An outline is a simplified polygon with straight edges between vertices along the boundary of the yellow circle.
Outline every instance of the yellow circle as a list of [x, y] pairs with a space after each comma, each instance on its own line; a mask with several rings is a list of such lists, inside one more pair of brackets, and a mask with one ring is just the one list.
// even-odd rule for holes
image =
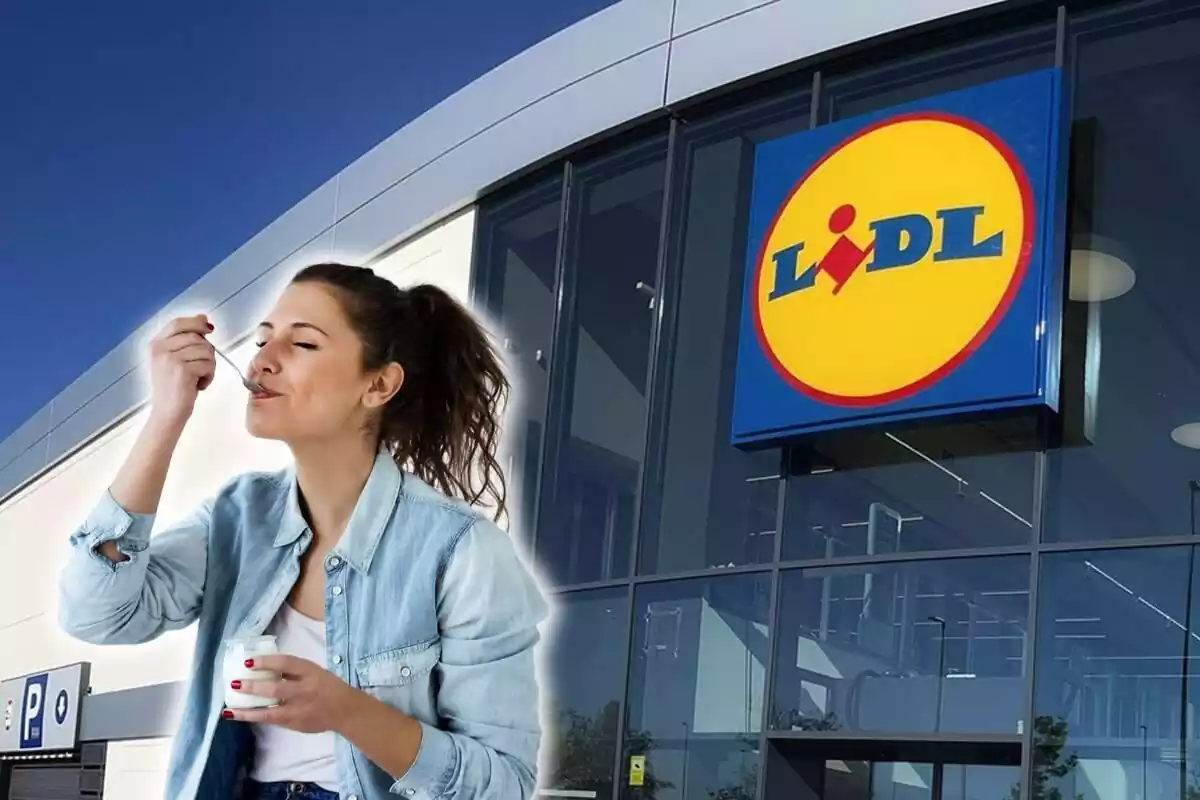
[[[827, 402], [866, 405], [895, 401], [941, 378], [980, 344], [1008, 307], [1027, 265], [1032, 233], [1032, 202], [1023, 170], [1003, 142], [986, 130], [962, 120], [933, 115], [901, 117], [861, 132], [837, 147], [804, 178], [780, 210], [761, 250], [755, 298], [761, 344], [778, 369], [799, 389]], [[831, 272], [817, 270], [813, 286], [770, 298], [776, 283], [776, 253], [803, 243], [795, 264], [797, 277], [824, 257], [841, 237], [830, 228], [833, 211], [847, 205], [854, 206], [854, 221], [843, 235], [863, 250], [873, 242], [872, 222], [910, 215], [922, 215], [932, 227], [932, 244], [918, 262], [886, 269], [872, 269], [876, 253], [869, 253], [840, 285]], [[943, 243], [944, 225], [938, 214], [947, 209], [981, 208], [974, 218], [974, 245], [1001, 234], [1000, 255], [935, 261]]]

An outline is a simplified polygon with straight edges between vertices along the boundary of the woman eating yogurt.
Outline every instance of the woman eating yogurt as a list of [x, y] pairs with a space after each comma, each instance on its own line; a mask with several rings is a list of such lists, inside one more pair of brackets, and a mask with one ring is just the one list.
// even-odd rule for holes
[[107, 492], [71, 539], [72, 555], [60, 578], [60, 623], [69, 634], [93, 644], [137, 644], [194, 623], [199, 626], [189, 688], [169, 767], [166, 795], [171, 800], [244, 798], [248, 800], [365, 800], [395, 796], [413, 799], [518, 800], [533, 794], [540, 734], [534, 650], [548, 605], [505, 532], [472, 506], [488, 503], [500, 519], [505, 503], [505, 479], [496, 458], [497, 432], [508, 383], [484, 331], [458, 303], [434, 286], [401, 289], [365, 268], [322, 263], [299, 272], [259, 327], [245, 422], [251, 435], [286, 442], [295, 461], [285, 472], [239, 474], [187, 518], [150, 535], [174, 450], [200, 392], [214, 380], [213, 326], [204, 315], [170, 321], [150, 345], [151, 408], [147, 422]]

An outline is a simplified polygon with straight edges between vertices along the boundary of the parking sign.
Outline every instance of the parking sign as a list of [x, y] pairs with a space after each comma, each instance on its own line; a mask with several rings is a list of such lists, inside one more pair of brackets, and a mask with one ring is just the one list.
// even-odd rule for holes
[[45, 752], [71, 750], [77, 747], [82, 700], [85, 695], [90, 674], [90, 664], [77, 663], [0, 681], [0, 704], [3, 708], [3, 724], [0, 728], [0, 754]]
[[25, 678], [23, 698], [21, 704], [20, 749], [34, 749], [43, 747], [43, 730], [46, 692], [49, 674], [44, 673]]

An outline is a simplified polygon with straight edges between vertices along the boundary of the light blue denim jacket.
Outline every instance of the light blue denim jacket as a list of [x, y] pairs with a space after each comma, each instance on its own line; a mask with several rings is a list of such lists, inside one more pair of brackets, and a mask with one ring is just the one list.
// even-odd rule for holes
[[[337, 736], [338, 788], [343, 799], [370, 800], [398, 795], [414, 800], [520, 800], [534, 793], [540, 736], [539, 699], [534, 653], [548, 605], [507, 534], [464, 504], [446, 497], [395, 464], [381, 451], [341, 540], [325, 559], [326, 669], [422, 722], [423, 736], [418, 756], [406, 775], [390, 776]], [[70, 635], [94, 644], [144, 643], [167, 631], [199, 623], [190, 686], [171, 757], [165, 795], [170, 800], [233, 798], [254, 751], [249, 726], [222, 719], [224, 684], [221, 674], [222, 643], [228, 638], [263, 633], [293, 587], [312, 534], [300, 511], [294, 471], [239, 475], [187, 519], [150, 538], [153, 516], [128, 513], [107, 494], [71, 538], [72, 554], [60, 577], [60, 624]], [[111, 539], [130, 559], [114, 565], [95, 548]]]

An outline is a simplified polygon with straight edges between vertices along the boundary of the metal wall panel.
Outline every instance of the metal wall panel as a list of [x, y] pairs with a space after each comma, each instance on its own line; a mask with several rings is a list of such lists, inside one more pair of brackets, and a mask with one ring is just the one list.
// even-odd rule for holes
[[53, 401], [53, 423], [56, 427], [79, 410], [90, 403], [145, 359], [147, 344], [158, 328], [155, 318], [147, 321], [125, 339], [118, 347], [111, 351], [65, 389]]
[[46, 465], [53, 465], [98, 433], [128, 414], [145, 400], [147, 381], [140, 368], [133, 367], [68, 417], [59, 421], [49, 434]]
[[703, 27], [709, 26], [736, 15], [780, 0], [677, 0], [672, 31], [672, 37], [678, 37]]
[[4, 500], [8, 495], [31, 477], [46, 467], [48, 463], [48, 452], [49, 434], [33, 444], [19, 455], [12, 463], [0, 470], [0, 501]]
[[862, 0], [852, 3], [825, 5], [816, 10], [811, 0], [778, 0], [675, 39], [673, 45], [666, 101], [670, 105], [737, 80], [859, 41], [942, 17], [993, 4], [1000, 0]]
[[0, 470], [4, 469], [49, 432], [52, 426], [52, 407], [48, 404], [36, 413], [6, 439], [0, 442]]

